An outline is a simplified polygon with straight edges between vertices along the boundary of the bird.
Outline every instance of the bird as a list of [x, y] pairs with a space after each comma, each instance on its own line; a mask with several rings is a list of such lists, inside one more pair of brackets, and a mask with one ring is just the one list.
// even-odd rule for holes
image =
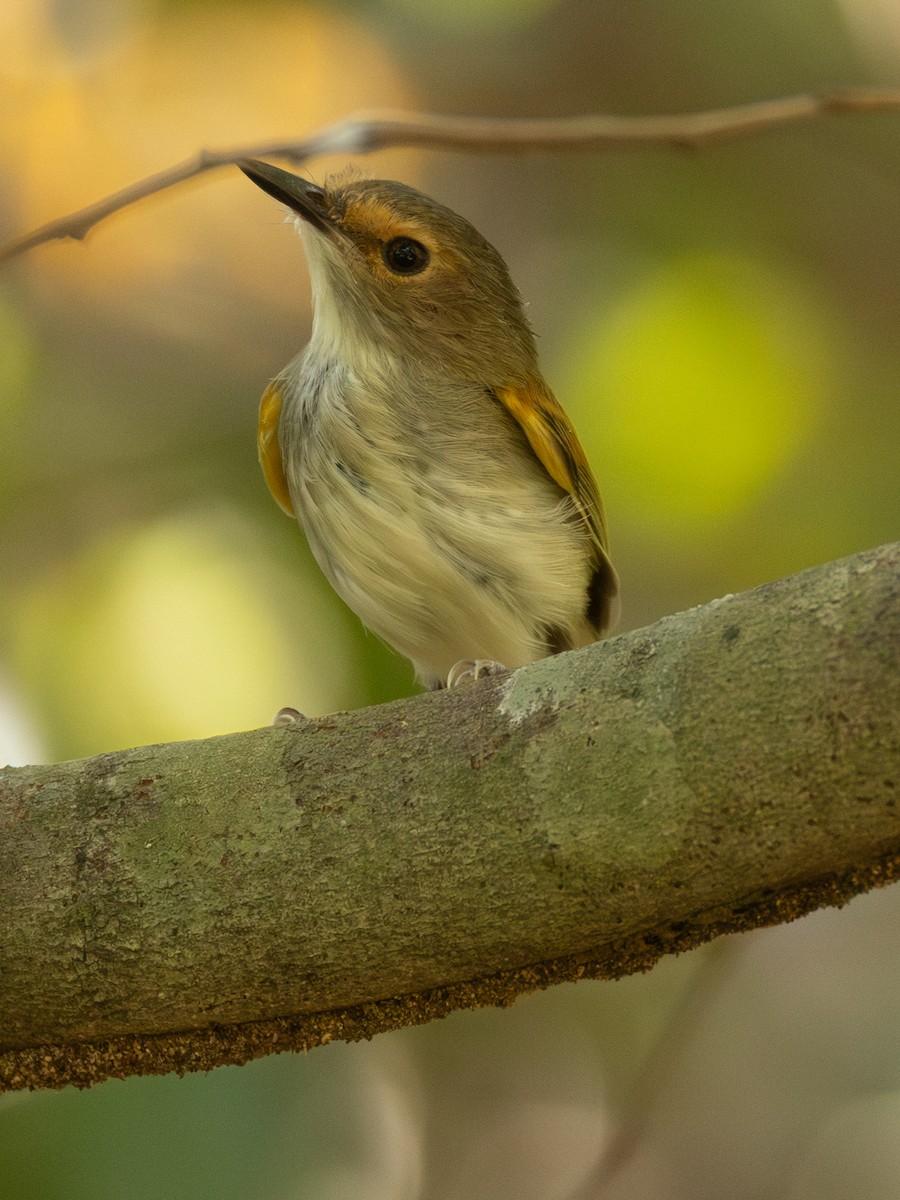
[[316, 561], [332, 586], [368, 629], [412, 663], [417, 681], [430, 690], [449, 687], [595, 642], [610, 624], [618, 589], [600, 491], [572, 424], [541, 374], [533, 331], [503, 257], [467, 219], [410, 186], [349, 171], [327, 178], [321, 186], [266, 162], [249, 159], [236, 164], [253, 183], [286, 207], [304, 244], [313, 296], [312, 334], [305, 348], [272, 380], [259, 403], [258, 448], [263, 474], [276, 503], [301, 524]]

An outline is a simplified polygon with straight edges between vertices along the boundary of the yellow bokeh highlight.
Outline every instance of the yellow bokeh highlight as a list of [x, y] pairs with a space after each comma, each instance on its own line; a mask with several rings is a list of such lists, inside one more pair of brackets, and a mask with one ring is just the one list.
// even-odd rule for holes
[[[16, 0], [16, 19], [6, 19], [0, 66], [0, 145], [17, 224], [22, 231], [69, 212], [196, 154], [203, 147], [229, 147], [300, 138], [363, 107], [416, 108], [414, 99], [378, 35], [358, 18], [335, 7], [278, 3], [254, 5], [194, 5], [157, 11], [125, 7], [116, 20], [115, 36], [89, 39], [89, 50], [76, 55], [60, 30], [58, 11], [48, 0]], [[58, 296], [60, 288], [168, 333], [169, 313], [185, 279], [198, 290], [198, 275], [233, 281], [268, 304], [295, 311], [306, 290], [300, 268], [302, 254], [285, 230], [278, 242], [279, 262], [289, 262], [289, 273], [260, 253], [260, 227], [280, 224], [283, 212], [230, 167], [179, 187], [108, 220], [90, 234], [90, 255], [65, 242], [39, 250], [24, 262], [34, 284]], [[309, 164], [316, 177], [348, 162], [343, 155]], [[386, 155], [401, 175], [412, 159], [410, 151]]]
[[348, 695], [354, 667], [354, 639], [317, 578], [298, 572], [290, 577], [258, 547], [256, 531], [229, 511], [193, 519], [180, 517], [141, 527], [93, 549], [52, 580], [44, 582], [23, 599], [15, 639], [20, 675], [43, 704], [56, 711], [51, 721], [62, 744], [78, 754], [144, 743], [206, 736], [265, 725], [281, 705], [291, 704], [310, 714], [335, 710]]
[[636, 518], [671, 525], [715, 521], [740, 508], [786, 468], [814, 426], [826, 395], [829, 354], [814, 303], [793, 280], [756, 260], [706, 253], [666, 263], [619, 300], [598, 327], [581, 334], [569, 358], [576, 366], [565, 393], [593, 406], [585, 431], [600, 478], [616, 475], [621, 496]]

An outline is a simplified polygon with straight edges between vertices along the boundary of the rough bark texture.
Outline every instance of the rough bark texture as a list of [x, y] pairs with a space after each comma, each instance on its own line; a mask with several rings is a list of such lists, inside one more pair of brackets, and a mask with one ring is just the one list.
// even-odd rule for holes
[[114, 1074], [195, 1069], [427, 1020], [461, 1006], [509, 1002], [519, 993], [563, 979], [622, 975], [723, 932], [785, 920], [894, 878], [900, 864], [900, 820], [895, 791], [900, 721], [899, 544], [864, 553], [664, 620], [645, 629], [469, 687], [302, 723], [197, 742], [137, 748], [76, 762], [0, 771], [0, 1087], [84, 1085]]

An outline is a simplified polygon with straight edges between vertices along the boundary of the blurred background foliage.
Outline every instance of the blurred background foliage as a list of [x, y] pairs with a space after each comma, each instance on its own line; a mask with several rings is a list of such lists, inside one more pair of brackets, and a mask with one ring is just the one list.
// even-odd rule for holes
[[[361, 629], [321, 580], [297, 530], [269, 500], [255, 461], [255, 404], [266, 382], [298, 351], [309, 330], [309, 293], [301, 246], [274, 205], [233, 170], [127, 210], [80, 244], [43, 246], [0, 274], [0, 762], [48, 761], [159, 740], [204, 736], [263, 724], [284, 703], [314, 714], [381, 701], [411, 690], [410, 671]], [[828, 120], [686, 155], [663, 151], [519, 157], [385, 151], [358, 162], [367, 172], [411, 181], [469, 217], [505, 253], [538, 332], [545, 371], [580, 431], [604, 492], [625, 599], [621, 629], [897, 537], [900, 371], [900, 117], [887, 115]], [[645, 1060], [705, 954], [664, 962], [646, 978], [555, 989], [502, 1013], [460, 1014], [436, 1026], [192, 1078], [112, 1082], [92, 1090], [0, 1100], [0, 1195], [23, 1200], [183, 1197], [338, 1200], [617, 1197], [895, 1198], [900, 1165], [900, 899], [893, 890], [786, 928], [738, 940], [705, 1021], [655, 1097], [655, 1116], [634, 1157], [603, 1191], [590, 1175]], [[301, 135], [364, 106], [509, 116], [682, 111], [840, 85], [900, 84], [900, 6], [893, 0], [764, 0], [705, 6], [679, 0], [356, 0], [327, 4], [153, 0], [6, 0], [0, 7], [0, 238], [25, 230], [208, 146]], [[315, 177], [346, 162], [310, 163]]]

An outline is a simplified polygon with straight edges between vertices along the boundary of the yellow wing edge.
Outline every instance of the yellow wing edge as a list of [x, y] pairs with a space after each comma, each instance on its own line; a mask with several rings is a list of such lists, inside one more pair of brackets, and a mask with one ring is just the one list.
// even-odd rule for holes
[[494, 389], [495, 395], [521, 428], [532, 450], [548, 474], [574, 501], [591, 539], [595, 569], [591, 585], [598, 627], [605, 628], [612, 618], [613, 603], [618, 592], [618, 577], [610, 561], [608, 536], [603, 502], [587, 457], [570, 420], [554, 395], [539, 376], [529, 376], [523, 383]]
[[571, 495], [603, 554], [607, 555], [607, 530], [602, 500], [588, 460], [570, 420], [554, 395], [541, 379], [531, 376], [523, 385], [494, 389], [498, 398], [522, 429], [533, 451], [547, 472], [558, 485]]
[[282, 460], [279, 439], [279, 425], [284, 397], [276, 383], [271, 383], [260, 400], [257, 441], [259, 460], [266, 483], [274, 499], [287, 515], [295, 516]]

